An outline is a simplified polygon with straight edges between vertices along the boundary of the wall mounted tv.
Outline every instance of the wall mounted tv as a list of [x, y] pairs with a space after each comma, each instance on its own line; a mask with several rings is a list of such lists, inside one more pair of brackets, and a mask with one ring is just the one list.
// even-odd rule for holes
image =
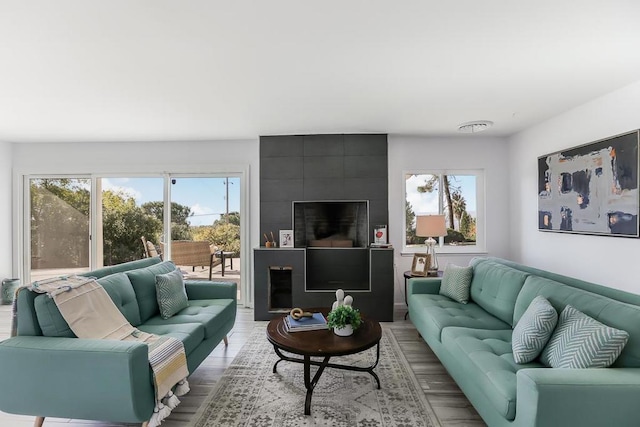
[[369, 204], [367, 200], [347, 201], [293, 201], [293, 222], [295, 247], [306, 247], [329, 248], [335, 247], [344, 248], [368, 248], [369, 220]]

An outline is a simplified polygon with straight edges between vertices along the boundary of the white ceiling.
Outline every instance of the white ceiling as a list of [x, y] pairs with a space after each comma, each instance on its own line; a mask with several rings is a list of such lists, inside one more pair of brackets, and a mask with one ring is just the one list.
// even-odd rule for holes
[[640, 2], [636, 0], [530, 1], [496, 0], [227, 0], [223, 1], [159, 0], [0, 0], [0, 142], [201, 140], [251, 138], [271, 134], [376, 132], [427, 135], [455, 134], [458, 123], [474, 120], [492, 120], [496, 125], [483, 135], [507, 136], [585, 102], [640, 79]]

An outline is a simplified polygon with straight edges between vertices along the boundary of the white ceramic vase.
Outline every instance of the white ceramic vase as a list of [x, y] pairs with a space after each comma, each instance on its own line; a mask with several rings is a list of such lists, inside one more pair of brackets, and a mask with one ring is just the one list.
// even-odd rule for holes
[[351, 336], [353, 333], [353, 329], [351, 324], [348, 324], [344, 326], [346, 327], [340, 328], [334, 328], [334, 332], [336, 335], [345, 337], [346, 336]]

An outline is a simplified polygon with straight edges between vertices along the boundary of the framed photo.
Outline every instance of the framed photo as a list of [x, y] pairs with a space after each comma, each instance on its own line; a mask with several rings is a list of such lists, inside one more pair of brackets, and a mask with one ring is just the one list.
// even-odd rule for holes
[[638, 213], [640, 208], [639, 187], [639, 154], [640, 134], [636, 131], [538, 157], [538, 227], [539, 231], [572, 233], [627, 237], [639, 237]]
[[414, 253], [411, 271], [412, 276], [427, 276], [430, 255], [426, 253]]
[[280, 247], [283, 248], [294, 248], [293, 230], [280, 230], [279, 233], [279, 237]]

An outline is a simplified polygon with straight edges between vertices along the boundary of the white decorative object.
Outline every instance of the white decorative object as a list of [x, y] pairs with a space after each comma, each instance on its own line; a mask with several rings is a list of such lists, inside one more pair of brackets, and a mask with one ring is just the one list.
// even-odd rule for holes
[[353, 299], [354, 298], [349, 295], [345, 296], [343, 291], [342, 289], [338, 289], [337, 291], [336, 289], [336, 300], [332, 305], [332, 310], [334, 310], [338, 307], [345, 305], [352, 306], [353, 304]]
[[336, 335], [345, 337], [346, 336], [351, 336], [353, 333], [353, 329], [351, 324], [348, 324], [344, 326], [346, 327], [340, 328], [334, 328], [334, 332]]

